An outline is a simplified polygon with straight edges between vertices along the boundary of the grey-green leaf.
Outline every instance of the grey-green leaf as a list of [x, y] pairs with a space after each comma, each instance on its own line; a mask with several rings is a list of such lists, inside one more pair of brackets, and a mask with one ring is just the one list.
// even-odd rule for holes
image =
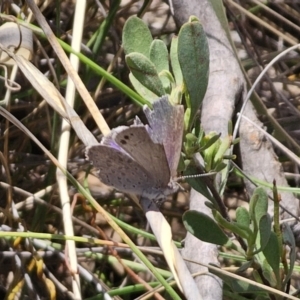
[[157, 95], [153, 93], [153, 92], [148, 89], [136, 79], [132, 73], [130, 73], [129, 76], [130, 81], [134, 88], [137, 92], [140, 95], [145, 99], [151, 102], [152, 103], [156, 98], [157, 100]]
[[[269, 299], [269, 297], [263, 298], [262, 297], [263, 294], [267, 293], [261, 288], [244, 281], [233, 278], [229, 275], [225, 275], [222, 273], [215, 270], [210, 270], [211, 273], [215, 274], [222, 279], [225, 284], [224, 291], [227, 294], [223, 294], [227, 296], [226, 299], [235, 299], [239, 300], [250, 299], [248, 298], [244, 298], [241, 294], [247, 293], [251, 293], [259, 295], [260, 296], [254, 299]], [[227, 291], [226, 286], [227, 284], [233, 292], [233, 294], [231, 294]]]
[[154, 64], [146, 57], [142, 54], [135, 52], [133, 52], [125, 56], [126, 62], [134, 77], [143, 85], [159, 97], [165, 95], [165, 91]]
[[248, 260], [250, 261], [247, 261], [240, 266], [236, 271], [236, 273], [240, 273], [244, 272], [249, 268], [252, 266], [253, 262], [253, 260]]
[[282, 225], [283, 237], [283, 242], [290, 247], [290, 252], [289, 256], [290, 260], [289, 269], [283, 284], [284, 287], [290, 279], [292, 275], [294, 269], [294, 265], [296, 260], [296, 249], [295, 238], [293, 233], [289, 225], [288, 224], [284, 224]]
[[255, 207], [255, 215], [258, 223], [259, 223], [261, 218], [265, 215], [267, 214], [268, 208], [268, 197], [267, 193], [264, 188], [260, 187], [259, 187], [253, 192], [258, 195], [258, 199], [257, 203]]
[[[204, 196], [208, 199], [217, 207], [219, 207], [218, 206], [210, 191], [204, 182], [201, 178], [191, 177], [187, 177], [186, 180], [191, 187]], [[198, 172], [196, 167], [190, 164], [187, 168], [185, 172], [184, 171], [184, 176], [188, 176], [197, 174]]]
[[262, 264], [261, 265], [263, 277], [268, 280], [270, 285], [273, 287], [275, 287], [277, 283], [276, 276], [274, 270], [273, 271], [270, 265], [266, 259], [264, 259]]
[[218, 211], [214, 210], [212, 211], [215, 219], [219, 225], [220, 225], [226, 229], [238, 235], [243, 238], [248, 240], [251, 238], [252, 234], [251, 230], [249, 228], [235, 222], [230, 222], [228, 221], [223, 217], [221, 215]]
[[263, 252], [265, 256], [267, 261], [273, 270], [276, 275], [280, 274], [279, 273], [280, 258], [280, 254], [278, 242], [276, 234], [273, 231], [272, 233], [271, 231], [269, 240], [267, 244], [263, 250]]
[[242, 225], [246, 227], [249, 227], [250, 225], [250, 218], [249, 213], [247, 209], [243, 207], [238, 207], [236, 211], [236, 219], [237, 223]]
[[[156, 39], [151, 43], [150, 50], [150, 57], [151, 63], [152, 61], [155, 66], [158, 73], [159, 73], [163, 71], [169, 71], [169, 59], [167, 47], [163, 41]], [[168, 90], [170, 87], [170, 81], [167, 77], [163, 76], [160, 76], [160, 80], [161, 80], [165, 90]]]
[[268, 213], [268, 195], [264, 188], [262, 187], [258, 187], [254, 192], [252, 198], [251, 196], [250, 205], [251, 207], [251, 200], [255, 198], [258, 199], [253, 202], [255, 203], [252, 208], [253, 214], [252, 218], [256, 223], [258, 227], [261, 218]]
[[259, 225], [260, 239], [260, 247], [262, 247], [258, 250], [262, 251], [264, 250], [269, 241], [269, 240], [271, 233], [271, 219], [269, 215], [267, 214], [261, 217]]
[[161, 40], [155, 39], [157, 40], [153, 40], [150, 47], [150, 59], [154, 64], [155, 65], [158, 72], [160, 72], [164, 70], [169, 70], [169, 66], [168, 51], [166, 46], [164, 42]]
[[183, 218], [183, 222], [186, 229], [192, 234], [199, 239], [206, 242], [215, 244], [219, 245], [223, 245], [227, 243], [229, 239], [222, 230], [213, 219], [203, 213], [196, 211], [191, 210], [184, 213]]
[[183, 83], [183, 78], [182, 73], [179, 62], [178, 57], [178, 37], [174, 36], [172, 39], [170, 50], [170, 58], [172, 69], [175, 79], [176, 84], [177, 86], [181, 86]]
[[250, 200], [250, 205], [249, 210], [251, 219], [255, 222], [256, 226], [257, 230], [258, 228], [261, 217], [267, 214], [268, 206], [268, 196], [264, 188], [260, 187], [259, 187], [257, 188], [256, 188]]
[[148, 58], [150, 58], [150, 46], [153, 40], [151, 33], [146, 24], [139, 18], [135, 16], [131, 16], [126, 22], [123, 29], [122, 39], [123, 43], [123, 47], [126, 55], [132, 52], [137, 52], [142, 54]]
[[209, 73], [209, 49], [207, 39], [202, 25], [197, 21], [193, 21], [183, 25], [180, 30], [178, 38], [178, 57], [185, 84], [190, 97], [190, 103], [188, 104], [191, 109], [191, 114], [189, 122], [189, 129], [194, 121], [195, 116], [202, 102], [207, 89]]

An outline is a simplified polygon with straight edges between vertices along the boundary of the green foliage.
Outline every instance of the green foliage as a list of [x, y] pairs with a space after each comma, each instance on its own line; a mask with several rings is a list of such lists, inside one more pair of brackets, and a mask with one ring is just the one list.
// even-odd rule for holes
[[128, 66], [131, 70], [132, 74], [142, 85], [147, 87], [147, 89], [151, 91], [159, 97], [164, 95], [165, 93], [162, 82], [159, 77], [155, 65], [151, 62], [152, 61], [143, 55], [137, 52], [132, 52], [126, 56], [126, 62]]
[[[200, 122], [196, 117], [205, 95], [209, 77], [209, 50], [207, 40], [202, 26], [197, 18], [191, 17], [187, 23], [182, 26], [177, 37], [173, 37], [169, 50], [162, 40], [153, 39], [149, 30], [142, 20], [136, 17], [130, 17], [125, 24], [123, 34], [123, 45], [126, 56], [126, 62], [130, 70], [129, 78], [137, 93], [150, 102], [165, 94], [169, 95], [170, 101], [175, 105], [185, 101], [185, 135], [180, 169], [184, 171], [185, 176], [198, 174], [199, 165], [194, 165], [193, 158], [196, 153], [200, 155], [200, 165], [201, 173], [217, 173], [222, 172], [222, 178], [226, 178], [228, 171], [228, 160], [235, 156], [228, 156], [228, 149], [239, 140], [232, 141], [232, 124], [229, 124], [228, 135], [221, 138], [219, 134], [214, 132], [206, 133], [201, 129]], [[253, 276], [257, 282], [263, 283], [268, 282], [270, 286], [283, 290], [287, 285], [293, 270], [295, 259], [295, 243], [290, 230], [286, 229], [283, 237], [279, 227], [278, 203], [275, 203], [275, 231], [272, 227], [271, 218], [268, 214], [268, 196], [264, 188], [257, 188], [251, 197], [249, 210], [240, 206], [236, 212], [236, 222], [229, 220], [225, 215], [220, 204], [206, 181], [191, 177], [185, 180], [197, 191], [204, 195], [210, 201], [206, 205], [212, 209], [213, 218], [196, 211], [188, 211], [183, 216], [183, 221], [186, 229], [196, 237], [204, 241], [239, 251], [243, 255], [245, 260], [239, 269], [240, 273], [251, 267]], [[232, 293], [250, 293], [261, 299], [267, 299], [268, 295], [265, 291], [250, 284], [224, 276], [223, 280]], [[290, 254], [291, 263], [289, 268], [283, 259], [284, 249], [283, 251], [284, 242], [289, 244], [291, 249]], [[240, 247], [233, 243], [224, 232], [234, 234], [240, 242]], [[220, 187], [216, 193], [220, 193], [223, 189], [225, 180]], [[284, 264], [284, 275], [280, 269], [280, 263]], [[210, 179], [209, 179], [214, 186], [214, 178]]]
[[188, 96], [187, 106], [191, 109], [191, 113], [189, 121], [188, 128], [191, 128], [192, 125], [197, 112], [201, 104], [207, 89], [209, 73], [209, 51], [207, 39], [203, 28], [198, 19], [192, 16], [188, 22], [181, 27], [178, 38], [178, 56], [184, 80], [189, 97]]
[[[184, 157], [187, 174], [193, 167], [188, 165], [192, 164], [191, 159], [196, 152], [200, 153], [204, 160], [203, 169], [206, 172], [219, 172], [225, 168], [224, 157], [231, 144], [231, 136], [229, 135], [221, 140], [219, 135], [215, 133], [204, 134], [200, 127], [199, 122], [195, 117], [202, 103], [208, 85], [209, 63], [209, 50], [207, 40], [202, 25], [196, 17], [191, 17], [188, 22], [181, 27], [178, 37], [173, 37], [171, 43], [169, 52], [163, 41], [157, 39], [153, 40], [150, 32], [144, 22], [137, 17], [133, 16], [126, 21], [123, 32], [123, 45], [126, 56], [126, 63], [130, 70], [129, 78], [132, 84], [138, 93], [151, 103], [160, 96], [167, 94], [170, 100], [173, 104], [180, 104], [184, 98], [186, 105], [184, 121], [186, 133], [187, 132], [184, 143]], [[206, 195], [210, 193], [203, 185], [194, 180], [191, 180], [192, 187], [198, 190], [202, 190]]]
[[270, 235], [267, 243], [263, 250], [263, 253], [266, 259], [270, 266], [273, 270], [276, 276], [276, 278], [279, 278], [279, 273], [280, 255], [280, 251], [277, 238], [275, 233], [274, 232], [270, 232]]
[[[220, 276], [225, 284], [225, 290], [224, 294], [230, 296], [226, 299], [240, 299], [238, 300], [245, 299], [249, 299], [248, 297], [244, 298], [239, 294], [247, 294], [251, 293], [256, 295], [258, 297], [254, 299], [261, 299], [259, 300], [266, 299], [270, 299], [266, 292], [261, 288], [240, 280], [235, 279], [237, 278], [232, 278], [228, 276], [221, 276], [223, 275]], [[227, 291], [229, 289], [230, 291], [234, 291], [234, 293], [233, 294]]]
[[250, 217], [249, 213], [246, 208], [242, 207], [238, 207], [236, 210], [236, 220], [238, 224], [245, 227], [249, 227], [250, 225]]
[[186, 180], [195, 190], [203, 195], [208, 199], [214, 204], [215, 204], [217, 208], [217, 204], [215, 201], [214, 197], [212, 197], [211, 193], [208, 188], [206, 184], [201, 180], [191, 175], [197, 174], [197, 169], [193, 164], [189, 164], [184, 173], [185, 177], [186, 175]]
[[149, 50], [153, 39], [149, 30], [145, 23], [140, 19], [134, 16], [129, 17], [123, 28], [122, 41], [123, 39], [123, 47], [126, 55], [131, 54], [129, 53], [135, 52], [139, 53], [150, 59], [150, 55]]
[[219, 212], [215, 210], [213, 210], [213, 214], [215, 219], [222, 227], [227, 229], [231, 232], [239, 236], [244, 239], [250, 240], [252, 237], [252, 233], [249, 227], [244, 227], [244, 226], [235, 222], [230, 222], [223, 218]]
[[253, 223], [254, 228], [253, 228], [256, 232], [258, 229], [260, 220], [263, 216], [267, 214], [268, 204], [268, 196], [263, 188], [259, 187], [260, 188], [257, 188], [252, 196], [250, 201], [250, 205], [249, 209], [250, 217], [254, 222]]
[[185, 226], [188, 231], [198, 238], [204, 241], [209, 243], [213, 243], [218, 245], [222, 245], [226, 244], [229, 240], [228, 238], [216, 222], [207, 215], [197, 211], [190, 210], [184, 213], [183, 217], [183, 221]]
[[167, 93], [170, 92], [170, 81], [168, 77], [174, 82], [174, 80], [169, 72], [168, 54], [168, 50], [164, 42], [160, 40], [154, 40], [151, 45], [150, 48], [150, 59], [153, 63], [159, 75], [160, 74], [169, 73], [169, 76], [161, 76], [160, 79], [162, 83], [164, 89]]
[[269, 215], [267, 214], [260, 219], [259, 231], [260, 237], [260, 247], [259, 251], [264, 251], [268, 243], [272, 232], [271, 229], [271, 219]]
[[[208, 172], [220, 172], [226, 167], [226, 163], [224, 163], [224, 158], [226, 153], [231, 145], [231, 136], [227, 136], [221, 139], [219, 134], [213, 132], [209, 134], [205, 135], [202, 129], [200, 129], [197, 137], [195, 129], [192, 133], [189, 133], [185, 136], [184, 147], [185, 158], [187, 162], [186, 165], [190, 163], [195, 153], [200, 153], [203, 160], [202, 165], [203, 171]], [[230, 157], [227, 156], [226, 159], [230, 158], [234, 158], [234, 156]], [[191, 186], [194, 188], [194, 185]]]
[[[185, 117], [185, 129], [191, 129], [197, 112], [201, 104], [205, 94], [208, 82], [209, 64], [209, 53], [207, 40], [200, 22], [195, 18], [191, 18], [189, 22], [183, 25], [179, 33], [179, 36], [172, 39], [171, 45], [169, 53], [166, 45], [160, 40], [153, 40], [149, 30], [142, 20], [134, 16], [128, 19], [124, 27], [123, 34], [123, 45], [126, 56], [126, 62], [130, 70], [130, 80], [137, 92], [150, 102], [163, 95], [168, 94], [171, 101], [175, 104], [181, 103], [184, 94], [187, 106]], [[172, 68], [172, 74], [170, 71], [169, 61]]]
[[[268, 214], [268, 196], [266, 192], [263, 188], [259, 187], [254, 192], [250, 200], [249, 207], [249, 211], [243, 207], [236, 208], [236, 222], [230, 221], [224, 218], [217, 209], [215, 205], [211, 206], [214, 220], [201, 212], [191, 211], [185, 213], [183, 218], [186, 229], [192, 234], [203, 241], [213, 243], [217, 245], [223, 245], [225, 248], [238, 250], [245, 258], [245, 263], [239, 268], [239, 272], [245, 271], [249, 268], [254, 268], [253, 275], [259, 283], [268, 282], [270, 286], [284, 291], [292, 273], [296, 257], [295, 254], [295, 244], [294, 237], [291, 230], [288, 225], [284, 226], [283, 236], [278, 237], [272, 228], [271, 223], [271, 218]], [[255, 294], [260, 294], [263, 290], [254, 288], [248, 284], [244, 285], [244, 283], [234, 284], [230, 278], [221, 276], [228, 285], [234, 292], [241, 293], [251, 292]], [[233, 243], [230, 243], [224, 232], [224, 230], [233, 234], [237, 237], [242, 240], [245, 245], [244, 249], [236, 247]], [[289, 268], [286, 263], [283, 254], [281, 239], [290, 246], [290, 258], [291, 262]], [[285, 267], [284, 275], [280, 269], [281, 261]]]
[[283, 224], [282, 226], [283, 236], [283, 240], [284, 244], [289, 246], [290, 249], [289, 254], [289, 260], [290, 264], [289, 267], [286, 263], [285, 258], [283, 261], [284, 267], [286, 272], [286, 276], [284, 282], [283, 281], [283, 286], [285, 286], [291, 278], [293, 272], [296, 259], [296, 249], [295, 238], [290, 226]]
[[177, 86], [182, 86], [183, 82], [183, 77], [178, 57], [178, 37], [176, 36], [174, 36], [172, 40], [170, 51], [170, 57], [171, 65], [175, 80]]

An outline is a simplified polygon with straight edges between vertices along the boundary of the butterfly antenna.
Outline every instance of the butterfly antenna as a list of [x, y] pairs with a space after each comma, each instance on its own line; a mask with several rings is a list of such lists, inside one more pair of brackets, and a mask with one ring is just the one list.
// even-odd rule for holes
[[212, 172], [208, 173], [202, 174], [189, 175], [185, 176], [181, 176], [177, 178], [176, 177], [176, 181], [184, 180], [190, 178], [206, 177], [209, 176], [217, 174], [217, 172]]

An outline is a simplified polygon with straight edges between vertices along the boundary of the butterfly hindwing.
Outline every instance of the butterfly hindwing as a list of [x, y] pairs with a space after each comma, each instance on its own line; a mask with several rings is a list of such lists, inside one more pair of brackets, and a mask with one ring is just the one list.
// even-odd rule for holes
[[105, 184], [112, 186], [119, 190], [123, 192], [132, 193], [136, 194], [141, 195], [145, 189], [151, 188], [154, 184], [147, 171], [143, 169], [140, 165], [129, 156], [118, 150], [108, 146], [99, 144], [99, 145], [92, 146], [87, 149], [87, 155], [89, 159], [95, 167], [99, 169], [99, 176]]
[[147, 130], [145, 126], [134, 126], [134, 125], [116, 133], [114, 140], [118, 143], [117, 144], [123, 149], [141, 166], [146, 169], [156, 183], [155, 186], [158, 187], [166, 187], [170, 179], [170, 172], [168, 164], [163, 145], [161, 144], [154, 143], [151, 139]]

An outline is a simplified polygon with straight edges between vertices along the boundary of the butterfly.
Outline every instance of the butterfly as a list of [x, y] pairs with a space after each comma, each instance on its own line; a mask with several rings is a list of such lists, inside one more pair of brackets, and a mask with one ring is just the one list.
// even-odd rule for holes
[[149, 124], [145, 125], [137, 117], [133, 126], [120, 126], [112, 130], [109, 135], [103, 138], [100, 144], [88, 147], [86, 153], [88, 158], [99, 171], [99, 176], [104, 183], [113, 187], [122, 192], [136, 194], [151, 200], [158, 201], [175, 192], [180, 188], [179, 184], [174, 180], [177, 173], [177, 169], [180, 157], [184, 124], [183, 120], [184, 116], [183, 106], [180, 105], [174, 106], [170, 103], [166, 95], [153, 102], [153, 111], [145, 105], [143, 109]]

